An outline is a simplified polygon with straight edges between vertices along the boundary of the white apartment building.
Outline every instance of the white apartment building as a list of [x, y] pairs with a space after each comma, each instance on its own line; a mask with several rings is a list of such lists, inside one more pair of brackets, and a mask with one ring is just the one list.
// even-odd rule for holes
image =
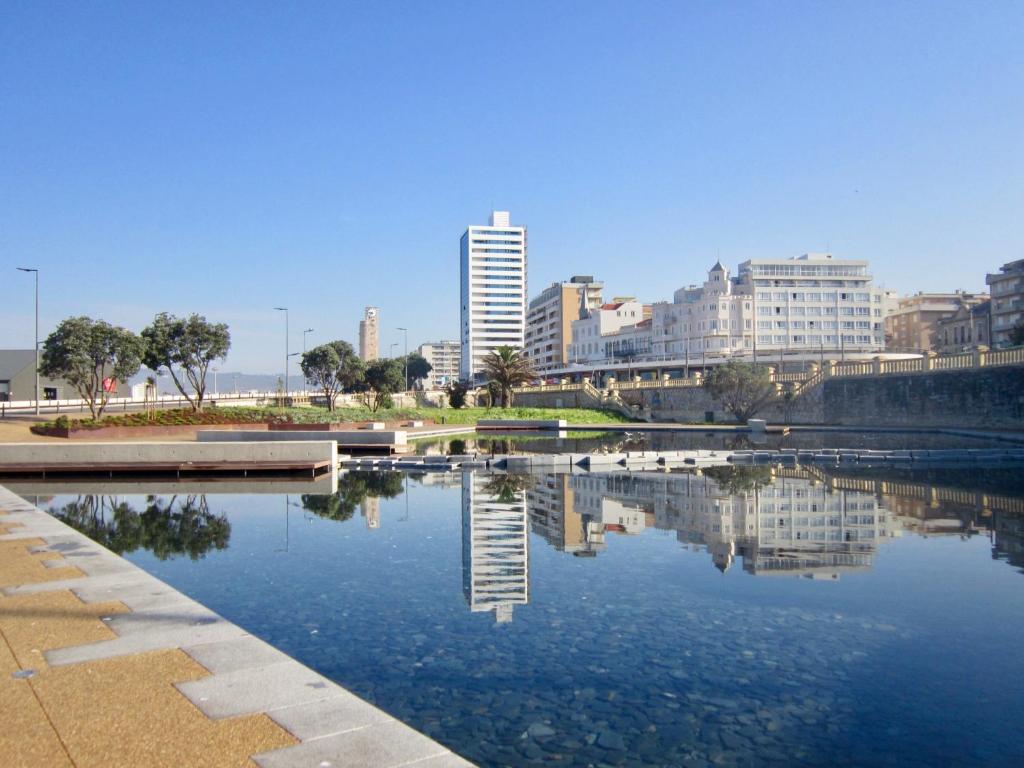
[[617, 365], [624, 361], [656, 363], [660, 369], [677, 365], [713, 364], [726, 357], [752, 358], [757, 355], [803, 362], [826, 355], [842, 359], [848, 353], [873, 354], [884, 350], [885, 291], [874, 288], [866, 260], [836, 260], [829, 254], [806, 254], [797, 258], [749, 260], [740, 265], [738, 277], [733, 278], [719, 261], [711, 267], [704, 283], [676, 290], [672, 302], [655, 303], [641, 314], [635, 301], [625, 305], [609, 304], [574, 323], [569, 365]]
[[612, 301], [590, 311], [588, 316], [575, 321], [571, 325], [572, 340], [567, 351], [570, 363], [593, 363], [606, 360], [619, 359], [647, 353], [641, 351], [648, 344], [650, 335], [650, 308], [630, 297], [617, 297]]
[[427, 342], [419, 346], [417, 352], [433, 367], [424, 383], [425, 389], [440, 389], [450, 383], [459, 379], [461, 360], [461, 344], [456, 341]]
[[884, 348], [885, 291], [875, 288], [865, 260], [834, 259], [831, 254], [806, 254], [799, 257], [784, 259], [755, 259], [742, 263], [739, 268], [739, 281], [742, 292], [753, 294], [756, 320], [756, 349], [768, 352], [819, 352], [844, 355], [848, 352], [881, 352]]
[[572, 323], [602, 305], [603, 283], [594, 280], [593, 276], [575, 275], [565, 282], [553, 283], [529, 302], [525, 339], [526, 354], [538, 371], [543, 372], [550, 369], [563, 366], [570, 361], [569, 348], [571, 343]]
[[470, 225], [462, 237], [460, 246], [461, 308], [461, 349], [460, 378], [471, 380], [481, 371], [483, 358], [499, 346], [525, 347], [525, 311], [527, 291], [527, 227], [511, 226], [509, 211], [492, 211], [489, 225]]
[[690, 286], [676, 291], [671, 302], [662, 302], [652, 306], [651, 349], [654, 356], [684, 360], [690, 356], [725, 355], [752, 353], [754, 342], [753, 322], [754, 318], [752, 297], [730, 279], [729, 272], [719, 261], [708, 271], [708, 278], [702, 286]]

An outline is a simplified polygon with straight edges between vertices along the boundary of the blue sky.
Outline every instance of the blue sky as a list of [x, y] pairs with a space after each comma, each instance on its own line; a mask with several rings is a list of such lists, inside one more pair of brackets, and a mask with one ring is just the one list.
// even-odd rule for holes
[[663, 301], [679, 286], [697, 281], [716, 257], [732, 268], [746, 258], [790, 256], [829, 248], [838, 256], [870, 259], [878, 282], [902, 292], [984, 288], [984, 273], [1024, 254], [1024, 3], [707, 2], [389, 3], [6, 3], [0, 24], [0, 347], [32, 347], [32, 281], [13, 266], [38, 266], [42, 271], [42, 335], [67, 315], [88, 314], [139, 330], [157, 311], [196, 312], [230, 323], [235, 343], [226, 370], [280, 372], [284, 332], [275, 305], [291, 307], [293, 351], [301, 347], [301, 328], [314, 327], [311, 343], [342, 337], [354, 342], [363, 305], [382, 307], [384, 353], [410, 327], [410, 345], [458, 334], [458, 240], [467, 223], [484, 223], [492, 206], [530, 227], [530, 293], [574, 273], [595, 274], [609, 293]]

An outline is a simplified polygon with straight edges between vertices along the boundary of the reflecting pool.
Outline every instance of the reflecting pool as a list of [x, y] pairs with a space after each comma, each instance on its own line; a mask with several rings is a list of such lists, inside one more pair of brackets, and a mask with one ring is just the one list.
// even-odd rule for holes
[[797, 467], [728, 467], [689, 472], [538, 475], [351, 473], [341, 478], [337, 494], [233, 494], [123, 495], [114, 484], [103, 494], [42, 497], [38, 504], [245, 628], [482, 765], [1024, 765], [1021, 719], [1024, 705], [1024, 474], [1019, 467], [996, 470], [852, 471]]

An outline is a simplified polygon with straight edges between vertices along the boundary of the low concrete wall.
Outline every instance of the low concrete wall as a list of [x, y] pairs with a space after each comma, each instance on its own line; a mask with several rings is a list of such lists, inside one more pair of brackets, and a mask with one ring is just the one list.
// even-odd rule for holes
[[822, 383], [825, 424], [860, 426], [892, 426], [1024, 429], [1024, 365], [974, 369], [827, 379]]
[[479, 420], [476, 425], [478, 430], [565, 430], [568, 423], [564, 420], [541, 420], [519, 419], [489, 419], [487, 420]]
[[407, 445], [407, 431], [353, 430], [338, 431], [330, 430], [255, 432], [233, 432], [200, 430], [197, 434], [197, 439], [202, 443], [255, 443], [265, 441], [295, 442], [332, 440], [339, 446], [374, 446]]
[[[337, 451], [337, 443], [320, 432], [316, 442], [299, 443], [278, 441], [270, 442], [247, 442], [232, 444], [173, 442], [132, 443], [86, 442], [61, 443], [47, 442], [19, 443], [0, 443], [0, 464], [43, 464], [51, 466], [92, 463], [109, 463], [113, 464], [212, 462], [334, 461]], [[269, 433], [249, 432], [240, 434], [265, 436], [275, 440]]]

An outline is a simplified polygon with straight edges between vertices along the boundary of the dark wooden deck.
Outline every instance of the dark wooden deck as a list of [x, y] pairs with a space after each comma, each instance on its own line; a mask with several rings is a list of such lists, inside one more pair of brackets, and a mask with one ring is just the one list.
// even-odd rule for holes
[[86, 476], [94, 477], [153, 476], [195, 477], [236, 476], [244, 477], [264, 475], [299, 475], [315, 477], [332, 469], [332, 461], [232, 461], [210, 462], [94, 462], [42, 463], [0, 463], [0, 476], [31, 477]]

